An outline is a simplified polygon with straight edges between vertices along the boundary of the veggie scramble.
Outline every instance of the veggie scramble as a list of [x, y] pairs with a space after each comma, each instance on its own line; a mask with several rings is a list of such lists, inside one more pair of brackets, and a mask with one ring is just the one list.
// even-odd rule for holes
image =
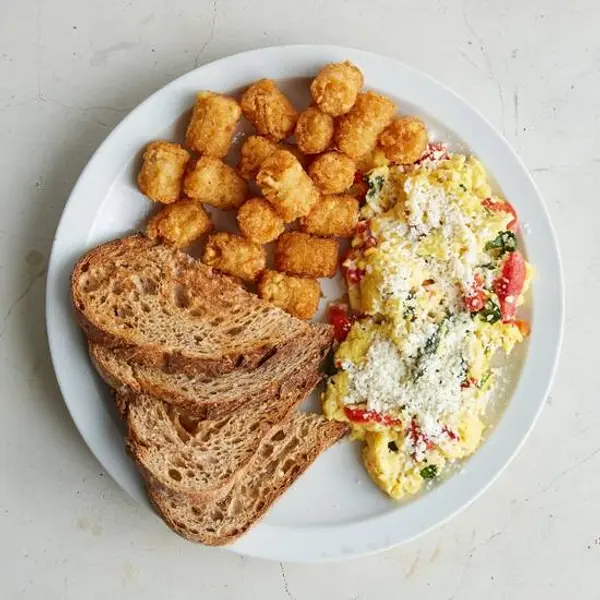
[[437, 478], [452, 462], [470, 455], [481, 445], [486, 405], [497, 383], [499, 370], [491, 364], [498, 350], [508, 354], [528, 333], [528, 325], [515, 317], [531, 279], [531, 270], [517, 246], [518, 219], [510, 203], [492, 194], [483, 166], [473, 157], [448, 152], [444, 146], [430, 143], [421, 158], [409, 165], [393, 164], [384, 159], [363, 176], [367, 189], [351, 248], [342, 265], [348, 288], [349, 307], [334, 303], [328, 312], [340, 344], [335, 354], [336, 374], [331, 377], [323, 397], [324, 412], [329, 418], [350, 423], [353, 438], [364, 441], [363, 458], [367, 471], [381, 489], [395, 499], [417, 493], [427, 481]]

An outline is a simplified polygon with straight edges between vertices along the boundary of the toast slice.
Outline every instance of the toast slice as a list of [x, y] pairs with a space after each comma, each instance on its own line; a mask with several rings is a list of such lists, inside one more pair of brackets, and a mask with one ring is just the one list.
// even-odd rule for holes
[[100, 374], [113, 389], [124, 389], [140, 394], [147, 394], [177, 406], [197, 418], [213, 419], [230, 414], [238, 409], [266, 403], [280, 395], [282, 387], [304, 370], [311, 372], [316, 370], [320, 362], [330, 349], [332, 342], [332, 328], [326, 325], [314, 325], [291, 341], [278, 347], [254, 370], [238, 370], [216, 377], [200, 374], [193, 376], [130, 362], [127, 355], [123, 356], [119, 349], [109, 349], [102, 345], [91, 343], [89, 349], [92, 360]]
[[79, 323], [91, 341], [131, 352], [130, 360], [192, 374], [199, 372], [217, 375], [242, 367], [253, 368], [275, 347], [308, 330], [308, 325], [243, 289], [235, 280], [222, 275], [177, 249], [158, 243], [138, 234], [104, 244], [85, 254], [75, 265], [71, 279], [72, 301]]
[[237, 411], [230, 416], [208, 420], [199, 420], [169, 404], [146, 395], [135, 395], [127, 400], [127, 447], [146, 479], [197, 501], [205, 500], [216, 493], [228, 491], [236, 477], [243, 475], [265, 436], [276, 426], [287, 419], [296, 406], [311, 392], [321, 378], [316, 367], [301, 372], [287, 382], [273, 402], [262, 403], [258, 407]]
[[148, 484], [147, 489], [150, 500], [169, 527], [188, 540], [214, 546], [225, 545], [234, 541], [250, 529], [313, 462], [318, 456], [341, 438], [347, 431], [346, 424], [328, 420], [316, 413], [294, 413], [291, 419], [274, 428], [263, 442], [247, 470], [237, 479], [227, 493], [217, 495], [208, 501], [200, 503], [183, 494], [176, 493], [167, 487]]

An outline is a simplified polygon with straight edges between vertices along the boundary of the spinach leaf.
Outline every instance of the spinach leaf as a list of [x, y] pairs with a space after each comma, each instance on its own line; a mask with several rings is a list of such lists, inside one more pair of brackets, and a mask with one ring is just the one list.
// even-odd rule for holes
[[515, 251], [517, 247], [517, 242], [515, 234], [510, 231], [501, 231], [495, 239], [486, 244], [485, 249], [489, 251], [496, 251], [500, 256], [506, 253]]
[[437, 466], [432, 464], [433, 465], [429, 465], [421, 470], [420, 474], [423, 479], [432, 479], [436, 477], [437, 473]]

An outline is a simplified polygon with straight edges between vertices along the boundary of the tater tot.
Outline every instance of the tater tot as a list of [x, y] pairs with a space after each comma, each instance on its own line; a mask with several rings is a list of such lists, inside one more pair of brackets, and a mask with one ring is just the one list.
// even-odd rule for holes
[[427, 146], [428, 140], [428, 135], [426, 126], [418, 117], [405, 116], [393, 120], [384, 130], [379, 137], [379, 143], [385, 155], [390, 161], [402, 164], [411, 164], [417, 161], [421, 157]]
[[241, 148], [240, 155], [240, 161], [238, 165], [238, 170], [241, 176], [248, 181], [255, 179], [259, 169], [265, 159], [278, 149], [277, 144], [265, 137], [259, 136], [251, 136], [246, 139]]
[[319, 199], [319, 193], [316, 187], [295, 156], [287, 150], [277, 150], [263, 162], [257, 176], [257, 182], [263, 194], [272, 205], [285, 222], [290, 222], [299, 217], [306, 216]]
[[305, 278], [285, 275], [276, 271], [268, 270], [263, 273], [258, 285], [259, 296], [298, 318], [307, 320], [312, 318], [317, 311], [320, 298], [320, 285], [316, 279]]
[[348, 113], [355, 103], [358, 93], [363, 86], [364, 80], [362, 73], [358, 67], [346, 61], [342, 63], [330, 63], [321, 70], [313, 81], [310, 88], [313, 100], [321, 111], [335, 117]]
[[283, 143], [279, 145], [279, 149], [286, 150], [292, 153], [300, 163], [303, 169], [306, 170], [311, 162], [311, 157], [303, 153], [297, 145], [289, 143]]
[[147, 146], [143, 155], [143, 164], [137, 178], [138, 185], [141, 191], [153, 201], [168, 204], [177, 201], [181, 194], [183, 177], [190, 157], [189, 153], [177, 144], [164, 141], [154, 141]]
[[293, 105], [279, 89], [274, 81], [269, 79], [261, 79], [250, 86], [242, 95], [240, 104], [243, 114], [254, 126], [259, 134], [266, 136], [275, 141], [283, 140], [292, 134], [297, 120], [297, 112]]
[[337, 271], [339, 246], [337, 240], [312, 236], [305, 233], [295, 232], [289, 232], [281, 235], [277, 241], [275, 253], [275, 269], [290, 274], [316, 278], [321, 277], [333, 277]]
[[358, 95], [356, 102], [352, 109], [338, 120], [336, 125], [335, 142], [338, 149], [352, 158], [357, 160], [372, 151], [376, 144], [378, 136], [385, 128], [391, 119], [395, 109], [394, 103], [387, 98], [370, 91]]
[[300, 223], [302, 231], [313, 235], [324, 236], [353, 237], [356, 227], [358, 222], [359, 204], [355, 198], [349, 195], [324, 195], [321, 199], [315, 206], [308, 216], [302, 219]]
[[182, 199], [163, 208], [149, 219], [146, 228], [146, 235], [150, 238], [169, 243], [178, 247], [187, 247], [212, 228], [212, 221], [200, 203], [190, 199]]
[[229, 152], [235, 127], [241, 117], [241, 109], [236, 100], [230, 97], [210, 92], [199, 92], [186, 133], [186, 145], [190, 148], [208, 156], [222, 158]]
[[344, 154], [334, 151], [330, 151], [316, 157], [309, 167], [308, 172], [313, 181], [322, 193], [329, 194], [334, 194], [341, 193], [349, 189], [353, 184], [356, 171], [356, 162]]
[[231, 209], [239, 206], [245, 201], [247, 190], [247, 184], [232, 167], [224, 163], [219, 159], [205, 156], [200, 158], [195, 165], [186, 175], [184, 181], [184, 191], [187, 196], [195, 200], [223, 209]]
[[332, 140], [334, 131], [334, 118], [314, 107], [310, 107], [300, 114], [297, 121], [295, 133], [296, 142], [301, 151], [307, 154], [317, 154], [325, 151], [329, 146]]
[[260, 274], [265, 270], [267, 257], [265, 248], [240, 236], [225, 232], [219, 232], [209, 236], [203, 254], [202, 261], [207, 265], [246, 281], [256, 281]]
[[271, 204], [263, 198], [258, 197], [249, 199], [238, 209], [237, 220], [242, 235], [251, 241], [262, 244], [268, 243], [278, 238], [285, 229], [285, 225], [282, 218], [279, 216]]

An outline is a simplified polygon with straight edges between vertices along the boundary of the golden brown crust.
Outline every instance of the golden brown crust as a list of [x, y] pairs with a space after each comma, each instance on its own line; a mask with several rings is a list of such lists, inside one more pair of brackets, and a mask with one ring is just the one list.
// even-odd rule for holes
[[212, 228], [213, 222], [200, 203], [190, 199], [182, 199], [163, 208], [149, 219], [146, 228], [146, 235], [151, 239], [157, 239], [181, 248], [188, 246], [197, 240]]
[[333, 138], [334, 130], [334, 118], [315, 107], [310, 107], [300, 114], [296, 125], [295, 136], [298, 148], [305, 154], [317, 154], [325, 151], [329, 146]]
[[275, 152], [278, 148], [277, 144], [264, 136], [249, 136], [242, 145], [240, 155], [240, 161], [238, 165], [238, 170], [241, 176], [248, 181], [254, 180], [260, 167], [266, 158]]
[[242, 95], [240, 103], [244, 115], [254, 126], [259, 134], [266, 136], [275, 141], [280, 141], [288, 137], [293, 133], [297, 118], [297, 112], [293, 105], [281, 91], [273, 80], [267, 79], [261, 79], [250, 86]]
[[186, 134], [186, 146], [204, 155], [218, 158], [222, 158], [229, 152], [235, 128], [241, 116], [241, 109], [236, 100], [231, 97], [206, 91], [198, 93]]
[[313, 235], [324, 236], [353, 237], [358, 222], [359, 206], [359, 202], [352, 196], [345, 194], [343, 195], [326, 195], [322, 196], [321, 201], [317, 203], [309, 215], [301, 220], [300, 224], [302, 231]]
[[203, 155], [188, 172], [184, 179], [184, 192], [189, 198], [226, 210], [237, 208], [244, 202], [247, 192], [247, 184], [237, 173], [234, 169], [219, 159]]
[[291, 276], [275, 271], [268, 270], [262, 276], [258, 286], [259, 296], [298, 318], [308, 320], [312, 318], [318, 309], [321, 291], [317, 280], [313, 279]]
[[336, 151], [330, 151], [316, 157], [308, 169], [308, 174], [319, 189], [324, 194], [339, 194], [344, 192], [350, 188], [353, 184], [356, 171], [356, 162], [344, 154]]
[[137, 178], [139, 189], [153, 201], [167, 204], [175, 202], [180, 198], [184, 173], [190, 157], [189, 153], [179, 145], [165, 141], [160, 140], [149, 143], [143, 155], [143, 164]]
[[336, 117], [349, 112], [355, 103], [357, 95], [364, 83], [364, 78], [359, 68], [348, 61], [340, 63], [331, 63], [323, 67], [311, 84], [311, 92], [313, 100], [320, 110], [332, 116]]
[[260, 245], [245, 239], [240, 236], [226, 232], [219, 232], [209, 236], [203, 253], [202, 260], [206, 265], [213, 267], [223, 272], [246, 281], [256, 281], [266, 267], [266, 250]]
[[425, 123], [416, 117], [409, 116], [405, 116], [393, 120], [384, 130], [379, 137], [379, 144], [385, 155], [390, 161], [401, 164], [411, 164], [417, 161], [423, 154], [427, 146], [428, 140], [428, 133]]
[[314, 278], [325, 277], [333, 277], [337, 271], [339, 247], [337, 240], [312, 236], [305, 233], [295, 232], [283, 233], [277, 241], [275, 253], [275, 269], [289, 274]]
[[285, 225], [283, 220], [277, 213], [271, 204], [263, 198], [258, 197], [247, 200], [239, 209], [237, 216], [238, 225], [243, 236], [249, 240], [261, 244], [265, 244], [273, 241], [278, 238], [285, 229]]

